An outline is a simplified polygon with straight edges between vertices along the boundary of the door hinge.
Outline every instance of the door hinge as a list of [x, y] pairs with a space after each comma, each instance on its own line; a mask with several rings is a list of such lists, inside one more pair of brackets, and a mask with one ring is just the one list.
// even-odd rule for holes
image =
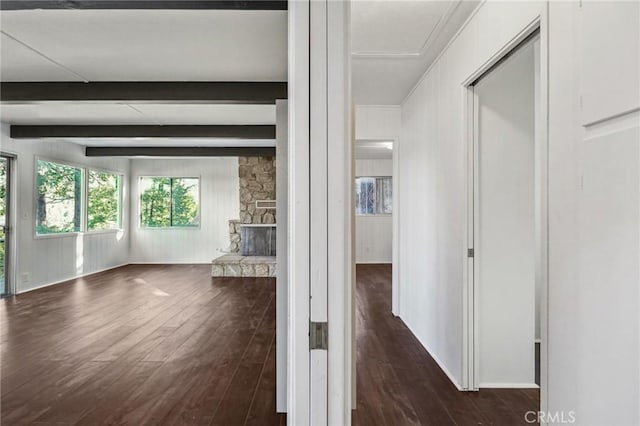
[[326, 350], [328, 349], [328, 322], [310, 322], [310, 330], [309, 334], [310, 342], [310, 349], [313, 350], [315, 349]]
[[467, 251], [468, 258], [473, 258], [474, 256], [474, 249], [472, 248], [468, 248], [468, 253]]

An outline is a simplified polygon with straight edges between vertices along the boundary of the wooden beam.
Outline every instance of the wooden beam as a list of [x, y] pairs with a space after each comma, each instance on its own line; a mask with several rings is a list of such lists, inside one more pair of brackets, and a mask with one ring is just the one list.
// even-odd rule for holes
[[85, 101], [101, 101], [167, 103], [187, 102], [194, 103], [248, 104], [275, 104], [275, 99], [287, 99], [287, 82], [92, 82], [88, 83], [78, 82], [1, 82], [0, 87], [0, 101], [8, 102]]
[[85, 155], [88, 157], [120, 157], [124, 156], [129, 157], [141, 156], [150, 157], [218, 157], [241, 156], [256, 156], [271, 157], [275, 156], [275, 147], [85, 147]]
[[2, 0], [0, 4], [0, 10], [29, 10], [44, 9], [49, 10], [61, 9], [76, 10], [80, 9], [107, 10], [125, 10], [129, 9], [142, 10], [161, 10], [165, 9], [180, 10], [255, 10], [276, 11], [287, 10], [287, 0], [281, 0], [174, 0], [77, 0]]
[[149, 138], [220, 138], [243, 139], [275, 139], [275, 125], [269, 125], [143, 125], [10, 125], [10, 137], [16, 139], [63, 138], [134, 138], [138, 137]]

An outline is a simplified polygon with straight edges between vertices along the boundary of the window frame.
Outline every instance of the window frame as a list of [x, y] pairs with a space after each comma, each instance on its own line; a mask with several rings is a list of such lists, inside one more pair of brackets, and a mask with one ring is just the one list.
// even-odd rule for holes
[[[33, 240], [56, 238], [65, 238], [88, 234], [115, 233], [124, 232], [124, 219], [123, 215], [124, 207], [124, 187], [127, 175], [123, 172], [79, 164], [72, 161], [62, 160], [50, 157], [35, 155], [34, 158], [32, 174], [33, 178], [32, 188], [33, 192], [32, 197], [33, 202], [32, 215], [33, 222], [32, 226]], [[76, 168], [80, 169], [82, 173], [82, 187], [81, 226], [79, 231], [73, 231], [57, 233], [41, 234], [37, 233], [37, 209], [38, 189], [37, 185], [38, 167], [38, 161], [53, 163], [64, 166]], [[96, 171], [104, 172], [120, 176], [122, 184], [119, 193], [119, 207], [120, 221], [119, 228], [90, 231], [88, 229], [88, 169]]]
[[[149, 230], [155, 231], [182, 230], [200, 230], [202, 226], [202, 205], [201, 201], [202, 197], [201, 175], [176, 175], [172, 174], [168, 175], [164, 174], [160, 174], [156, 175], [137, 175], [137, 183], [136, 192], [138, 203], [137, 202], [138, 209], [137, 213], [138, 219], [138, 229], [146, 231]], [[144, 225], [142, 219], [142, 198], [141, 183], [143, 179], [153, 179], [151, 178], [180, 179], [198, 179], [198, 194], [197, 198], [198, 208], [198, 224], [191, 226], [173, 226], [175, 225], [153, 227]], [[171, 196], [170, 205], [170, 209], [173, 209], [173, 201]]]
[[371, 178], [375, 179], [382, 178], [390, 178], [392, 183], [392, 189], [393, 187], [393, 175], [356, 175], [354, 178], [353, 200], [354, 206], [353, 210], [356, 217], [386, 217], [393, 216], [393, 211], [395, 208], [395, 203], [393, 202], [396, 198], [392, 195], [392, 213], [373, 213], [369, 214], [365, 213], [357, 213], [357, 206], [355, 205], [356, 185], [356, 180], [360, 178]]

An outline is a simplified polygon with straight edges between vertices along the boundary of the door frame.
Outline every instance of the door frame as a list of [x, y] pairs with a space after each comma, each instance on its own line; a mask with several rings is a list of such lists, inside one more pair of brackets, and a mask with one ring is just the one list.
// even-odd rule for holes
[[7, 208], [5, 214], [5, 225], [7, 228], [5, 235], [5, 280], [6, 296], [10, 296], [16, 294], [16, 287], [15, 272], [17, 263], [15, 254], [16, 252], [15, 247], [16, 213], [17, 209], [16, 202], [17, 201], [16, 194], [17, 194], [16, 187], [17, 182], [16, 175], [16, 169], [17, 155], [2, 151], [0, 151], [0, 157], [7, 160], [6, 194], [7, 204]]
[[478, 225], [475, 196], [478, 192], [478, 172], [475, 155], [477, 139], [474, 123], [475, 116], [474, 107], [475, 95], [473, 86], [476, 81], [519, 47], [522, 42], [539, 30], [540, 40], [540, 110], [539, 133], [536, 137], [534, 173], [537, 187], [541, 190], [537, 194], [539, 205], [537, 215], [540, 232], [539, 239], [540, 243], [536, 251], [541, 293], [540, 298], [540, 331], [541, 335], [540, 364], [540, 410], [545, 412], [548, 405], [548, 258], [548, 5], [545, 3], [540, 14], [534, 19], [496, 53], [462, 82], [465, 115], [464, 120], [465, 126], [467, 173], [466, 186], [467, 210], [464, 226], [466, 230], [466, 245], [463, 256], [466, 260], [463, 270], [463, 372], [462, 389], [477, 392], [479, 383], [479, 345], [478, 296], [473, 253], [468, 253], [475, 248], [474, 233]]
[[[288, 122], [288, 303], [289, 309], [288, 328], [287, 423], [297, 425], [350, 424], [351, 416], [351, 223], [349, 214], [351, 207], [351, 158], [350, 137], [351, 121], [349, 29], [349, 2], [337, 2], [330, 0], [299, 0], [289, 3], [288, 20], [289, 31]], [[311, 330], [318, 331], [311, 340]]]

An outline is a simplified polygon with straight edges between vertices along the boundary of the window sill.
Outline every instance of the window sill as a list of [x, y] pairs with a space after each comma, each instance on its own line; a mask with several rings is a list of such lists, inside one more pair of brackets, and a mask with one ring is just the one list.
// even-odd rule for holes
[[82, 232], [68, 232], [62, 233], [40, 234], [34, 234], [34, 240], [46, 239], [57, 238], [68, 238], [82, 236], [87, 236], [103, 234], [116, 234], [124, 231], [124, 229], [111, 229], [107, 230], [101, 230]]
[[137, 229], [140, 231], [170, 231], [183, 230], [196, 231], [201, 230], [201, 226], [191, 226], [187, 227], [187, 226], [182, 227], [178, 226], [175, 226], [171, 227], [138, 227]]

